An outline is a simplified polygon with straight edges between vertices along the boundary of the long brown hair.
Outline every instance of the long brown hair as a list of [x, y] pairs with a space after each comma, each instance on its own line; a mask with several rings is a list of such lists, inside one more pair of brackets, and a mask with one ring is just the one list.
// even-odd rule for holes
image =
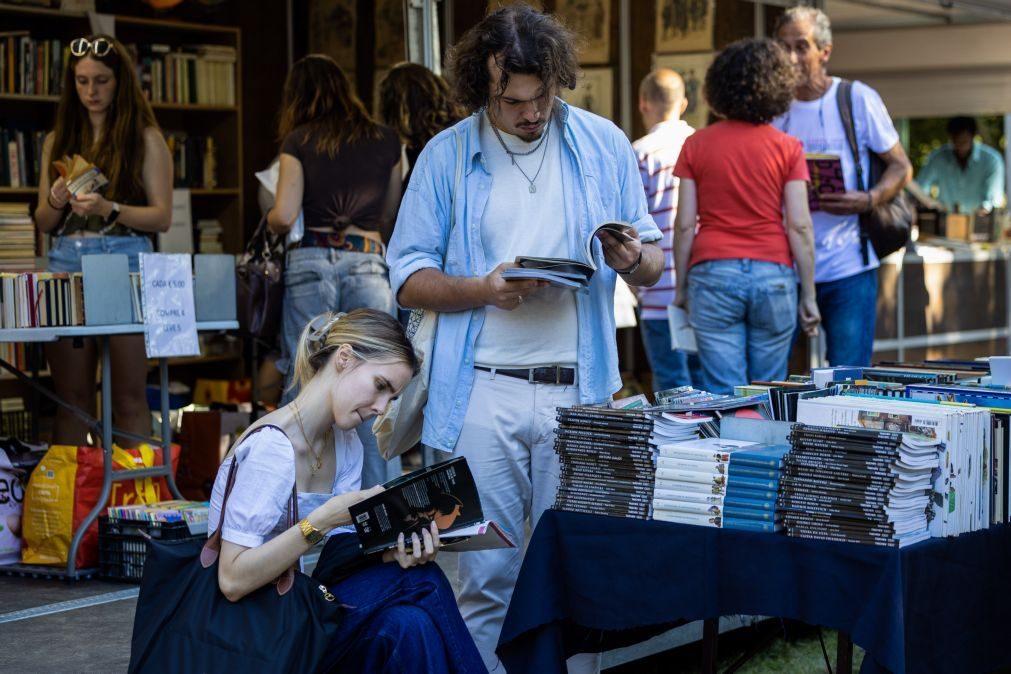
[[381, 135], [380, 126], [371, 118], [362, 102], [353, 91], [345, 73], [331, 57], [323, 54], [309, 54], [295, 63], [285, 82], [278, 134], [280, 142], [297, 128], [303, 126], [307, 127], [303, 142], [316, 132], [316, 151], [334, 158], [344, 143], [354, 143], [364, 138], [379, 139]]
[[453, 100], [448, 83], [425, 66], [414, 63], [402, 63], [392, 68], [381, 84], [379, 94], [379, 115], [382, 122], [394, 128], [408, 146], [419, 149], [438, 133], [463, 118], [466, 112]]
[[[141, 91], [132, 59], [124, 46], [112, 36], [98, 34], [86, 36], [89, 43], [101, 38], [110, 42], [112, 47], [105, 56], [98, 57], [89, 50], [84, 56], [70, 55], [64, 72], [62, 92], [57, 110], [50, 160], [60, 159], [65, 155], [80, 154], [101, 169], [110, 182], [104, 193], [107, 198], [137, 204], [145, 199], [141, 168], [144, 161], [144, 133], [147, 128], [159, 128], [151, 107]], [[87, 111], [77, 94], [75, 67], [84, 58], [90, 58], [113, 70], [116, 82], [116, 94], [106, 113], [104, 129], [97, 145]], [[51, 182], [57, 178], [57, 171], [50, 164], [48, 168]]]

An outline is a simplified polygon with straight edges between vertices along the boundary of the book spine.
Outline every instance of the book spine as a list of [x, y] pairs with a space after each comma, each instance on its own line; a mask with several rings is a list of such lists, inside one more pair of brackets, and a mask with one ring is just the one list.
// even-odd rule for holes
[[725, 517], [723, 523], [723, 528], [728, 529], [766, 532], [773, 533], [785, 530], [783, 524], [778, 522], [772, 522], [736, 517]]
[[735, 480], [739, 477], [751, 477], [759, 479], [776, 481], [780, 474], [780, 470], [775, 468], [752, 466], [738, 464], [731, 461], [729, 464], [729, 469], [728, 474], [730, 478]]

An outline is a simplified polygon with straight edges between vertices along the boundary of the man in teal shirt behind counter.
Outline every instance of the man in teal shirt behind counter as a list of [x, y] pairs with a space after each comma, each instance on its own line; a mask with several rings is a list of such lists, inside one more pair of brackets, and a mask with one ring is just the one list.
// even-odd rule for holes
[[1004, 205], [1005, 197], [1004, 183], [1005, 177], [1003, 158], [1000, 153], [987, 145], [975, 141], [978, 126], [972, 117], [954, 117], [948, 123], [949, 143], [931, 153], [916, 179], [917, 183], [928, 193], [935, 184], [938, 188], [937, 200], [941, 202], [949, 212], [972, 213], [978, 211], [988, 212]]

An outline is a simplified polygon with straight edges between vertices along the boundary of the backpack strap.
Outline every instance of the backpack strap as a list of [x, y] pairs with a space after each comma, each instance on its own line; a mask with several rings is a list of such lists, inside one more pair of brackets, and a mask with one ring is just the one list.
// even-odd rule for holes
[[[852, 92], [852, 81], [841, 79], [838, 86], [837, 95], [837, 101], [840, 115], [855, 165], [857, 178], [857, 190], [866, 191], [870, 188], [865, 183], [857, 138], [853, 113]], [[860, 228], [860, 241], [862, 264], [866, 267], [869, 263], [869, 253], [870, 239], [863, 221], [863, 217], [857, 216]]]

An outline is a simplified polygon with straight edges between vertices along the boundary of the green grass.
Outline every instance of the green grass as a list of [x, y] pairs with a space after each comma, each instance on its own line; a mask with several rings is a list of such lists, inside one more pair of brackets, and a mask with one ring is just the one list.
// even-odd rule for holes
[[[818, 634], [818, 628], [791, 621], [767, 620], [760, 624], [721, 635], [718, 647], [718, 672], [726, 672], [744, 654], [755, 648], [755, 654], [734, 671], [744, 674], [779, 674], [783, 672], [811, 674], [828, 672]], [[675, 672], [690, 674], [701, 673], [702, 650], [699, 642], [606, 670], [606, 674], [655, 674]], [[837, 633], [827, 629], [820, 629], [832, 670], [835, 674]], [[853, 646], [853, 672], [858, 671], [864, 655], [863, 649]]]

